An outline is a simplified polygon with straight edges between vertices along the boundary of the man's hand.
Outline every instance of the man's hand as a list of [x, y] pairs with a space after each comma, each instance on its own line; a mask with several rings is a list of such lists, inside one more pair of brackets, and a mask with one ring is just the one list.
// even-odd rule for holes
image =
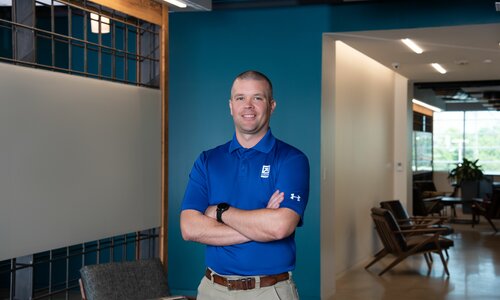
[[279, 191], [280, 190], [276, 190], [273, 194], [269, 200], [266, 208], [276, 209], [279, 208], [279, 207], [281, 203], [284, 199], [284, 193]]

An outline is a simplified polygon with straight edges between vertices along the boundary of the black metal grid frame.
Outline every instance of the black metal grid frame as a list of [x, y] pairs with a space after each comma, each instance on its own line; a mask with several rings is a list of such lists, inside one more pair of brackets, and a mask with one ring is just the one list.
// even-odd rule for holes
[[[100, 79], [156, 88], [159, 88], [159, 46], [159, 26], [141, 20], [90, 2], [86, 0], [45, 0], [32, 0], [33, 18], [31, 25], [24, 24], [16, 20], [16, 1], [12, 0], [10, 19], [0, 17], [0, 27], [10, 30], [12, 37], [12, 46], [11, 57], [7, 57], [0, 54], [0, 61]], [[34, 41], [34, 56], [30, 61], [17, 56], [17, 36], [21, 31], [32, 32]], [[90, 33], [90, 13], [94, 13], [101, 17], [105, 17], [110, 19], [110, 34], [99, 33], [95, 34]], [[75, 34], [73, 18], [78, 16], [83, 17], [83, 22], [80, 34]], [[57, 15], [67, 19], [67, 27], [64, 31], [56, 25]], [[51, 54], [39, 53], [42, 43], [50, 43]], [[50, 20], [50, 26], [43, 26], [38, 23], [40, 16], [36, 16], [37, 12], [40, 15], [45, 13], [45, 21]], [[67, 55], [66, 64], [61, 66], [57, 59], [58, 54]], [[73, 63], [78, 59], [83, 59], [83, 70], [79, 70]], [[117, 45], [117, 37], [120, 30], [123, 37], [121, 45]], [[42, 62], [39, 55], [50, 56], [50, 62]], [[109, 72], [105, 72], [104, 64], [105, 58], [109, 59]], [[68, 50], [56, 51], [56, 47]], [[80, 48], [79, 54], [74, 52]], [[130, 77], [131, 72], [136, 73]], [[119, 72], [120, 68], [124, 72]]]
[[[18, 272], [30, 268], [33, 272], [33, 285], [31, 299], [50, 299], [56, 295], [64, 295], [65, 299], [70, 299], [71, 293], [79, 295], [79, 287], [78, 280], [80, 277], [78, 272], [80, 268], [86, 265], [96, 264], [117, 261], [127, 261], [145, 258], [158, 257], [158, 251], [159, 228], [154, 228], [146, 230], [117, 236], [92, 242], [69, 246], [32, 255], [29, 262], [20, 261], [16, 258], [0, 262], [0, 275], [7, 274], [10, 278], [10, 285], [7, 297], [10, 299], [16, 299], [16, 281]], [[48, 282], [38, 283], [36, 277], [44, 277]], [[62, 274], [59, 268], [55, 267], [56, 264], [64, 264], [64, 271]], [[76, 268], [74, 264], [75, 260], [79, 262]], [[57, 277], [59, 277], [59, 280], [53, 280]], [[59, 276], [54, 273], [58, 272]], [[38, 270], [38, 274], [34, 273]]]

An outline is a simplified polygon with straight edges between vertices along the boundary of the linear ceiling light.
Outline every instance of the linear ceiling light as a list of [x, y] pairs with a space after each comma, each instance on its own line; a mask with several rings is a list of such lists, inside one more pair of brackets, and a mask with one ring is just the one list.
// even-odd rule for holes
[[167, 2], [181, 8], [186, 8], [187, 6], [187, 4], [181, 1], [175, 0], [164, 0]]
[[437, 107], [431, 105], [416, 99], [412, 99], [412, 101], [413, 103], [421, 106], [436, 112], [440, 112], [443, 110]]
[[418, 54], [421, 54], [423, 51], [417, 44], [410, 39], [409, 38], [405, 38], [400, 40], [413, 51]]
[[442, 74], [446, 74], [448, 72], [438, 63], [431, 63], [432, 67], [437, 71]]

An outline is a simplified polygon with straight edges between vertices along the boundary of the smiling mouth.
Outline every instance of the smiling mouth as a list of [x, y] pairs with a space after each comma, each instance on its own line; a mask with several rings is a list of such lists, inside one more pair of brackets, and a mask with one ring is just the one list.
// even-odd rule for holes
[[242, 117], [247, 119], [254, 118], [257, 116], [254, 114], [245, 114], [243, 115], [242, 116]]

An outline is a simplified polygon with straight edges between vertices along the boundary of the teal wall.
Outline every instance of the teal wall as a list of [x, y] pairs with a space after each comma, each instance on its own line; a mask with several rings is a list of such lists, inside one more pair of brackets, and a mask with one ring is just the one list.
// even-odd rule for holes
[[204, 270], [204, 246], [182, 240], [179, 228], [179, 211], [182, 198], [192, 164], [200, 152], [229, 140], [233, 133], [233, 126], [228, 107], [229, 92], [233, 77], [245, 69], [257, 69], [267, 74], [273, 82], [278, 105], [272, 119], [271, 126], [275, 135], [303, 150], [309, 158], [311, 167], [311, 190], [304, 226], [297, 230], [297, 268], [294, 274], [302, 299], [320, 299], [320, 149], [321, 73], [321, 61], [322, 33], [330, 32], [424, 27], [500, 22], [500, 13], [495, 12], [494, 1], [471, 0], [467, 1], [421, 1], [400, 3], [385, 2], [372, 4], [357, 3], [339, 6], [328, 6], [324, 5], [269, 9], [257, 9], [170, 14], [169, 165], [169, 283], [175, 292], [187, 293], [195, 291]]
[[[297, 230], [298, 258], [296, 278], [300, 283], [300, 293], [315, 295], [319, 289], [319, 281], [306, 278], [317, 278], [320, 265], [319, 258], [319, 170], [320, 142], [321, 44], [321, 34], [329, 29], [330, 10], [313, 7], [302, 9], [261, 10], [186, 14], [171, 14], [170, 64], [169, 143], [169, 190], [169, 226], [169, 272], [177, 274], [169, 278], [173, 289], [195, 289], [204, 271], [203, 246], [182, 241], [179, 230], [178, 220], [179, 208], [192, 164], [201, 151], [225, 142], [232, 138], [234, 129], [228, 106], [232, 79], [243, 70], [252, 69], [262, 70], [273, 82], [277, 106], [271, 122], [271, 128], [277, 137], [294, 145], [306, 153], [311, 163], [311, 192], [303, 227]], [[304, 14], [316, 21], [303, 23]]]

